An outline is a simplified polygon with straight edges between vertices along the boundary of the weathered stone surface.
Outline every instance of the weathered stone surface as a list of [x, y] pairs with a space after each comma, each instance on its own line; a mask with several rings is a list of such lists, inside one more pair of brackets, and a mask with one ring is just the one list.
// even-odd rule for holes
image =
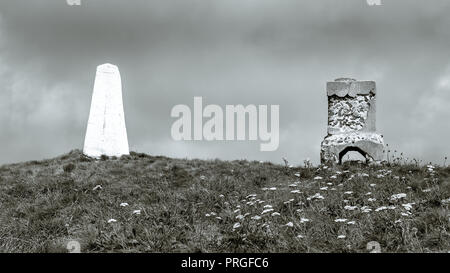
[[381, 161], [383, 157], [383, 151], [384, 145], [382, 136], [376, 133], [376, 110], [375, 106], [376, 98], [376, 86], [374, 81], [357, 81], [353, 79], [345, 78], [341, 78], [327, 84], [328, 106], [328, 133], [321, 145], [321, 163], [340, 163], [344, 155], [349, 151], [357, 151], [367, 158], [367, 160]]
[[332, 82], [327, 82], [327, 95], [329, 96], [336, 95], [340, 97], [350, 96], [351, 97], [355, 97], [357, 94], [362, 95], [366, 95], [370, 93], [376, 94], [376, 87], [375, 82], [371, 81], [357, 81], [353, 79], [345, 78], [340, 78]]
[[383, 152], [384, 144], [382, 136], [376, 133], [357, 133], [353, 132], [351, 133], [338, 134], [325, 137], [321, 147], [321, 156], [322, 162], [340, 163], [344, 155], [349, 151], [357, 151], [363, 155], [369, 161], [381, 161], [383, 157]]
[[121, 78], [119, 70], [117, 66], [110, 64], [104, 64], [97, 67], [96, 75], [93, 92], [89, 117], [85, 139], [83, 153], [88, 156], [98, 158], [102, 155], [111, 156], [129, 155], [129, 149], [123, 108]]
[[370, 103], [374, 97], [373, 93], [368, 95], [358, 95], [354, 97], [345, 97], [331, 96], [329, 99], [329, 116], [328, 126], [330, 134], [342, 133], [360, 130], [364, 128], [368, 120], [369, 113], [370, 107]]

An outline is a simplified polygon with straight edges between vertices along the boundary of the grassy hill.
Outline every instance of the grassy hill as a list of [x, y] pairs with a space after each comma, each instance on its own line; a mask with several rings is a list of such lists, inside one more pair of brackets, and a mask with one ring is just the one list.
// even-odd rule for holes
[[118, 158], [105, 158], [94, 160], [84, 157], [79, 150], [53, 159], [0, 166], [0, 252], [65, 252], [67, 241], [74, 240], [81, 242], [81, 252], [367, 252], [367, 244], [372, 241], [379, 242], [382, 252], [450, 252], [450, 168], [398, 164], [394, 165], [368, 166], [351, 164], [335, 167], [319, 166], [290, 167], [268, 163], [242, 161], [198, 160], [182, 160], [136, 153]]

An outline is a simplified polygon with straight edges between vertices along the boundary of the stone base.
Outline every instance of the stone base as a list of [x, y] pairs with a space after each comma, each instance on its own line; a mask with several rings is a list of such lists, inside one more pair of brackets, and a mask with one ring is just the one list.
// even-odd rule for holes
[[383, 159], [384, 143], [382, 135], [376, 133], [360, 132], [331, 135], [327, 136], [321, 143], [321, 163], [325, 164], [329, 163], [334, 164], [341, 164], [343, 156], [350, 151], [356, 151], [362, 154], [366, 158], [366, 162], [376, 161], [380, 163]]

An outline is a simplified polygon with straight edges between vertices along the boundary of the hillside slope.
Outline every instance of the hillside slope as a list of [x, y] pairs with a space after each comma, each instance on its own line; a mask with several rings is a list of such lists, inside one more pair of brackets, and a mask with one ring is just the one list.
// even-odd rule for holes
[[0, 252], [64, 252], [68, 241], [73, 240], [81, 242], [81, 252], [366, 252], [367, 242], [374, 241], [379, 243], [383, 252], [450, 252], [450, 216], [449, 212], [450, 194], [450, 168], [407, 165], [377, 166], [346, 165], [335, 167], [288, 167], [266, 163], [242, 161], [210, 161], [173, 159], [134, 153], [130, 156], [94, 160], [84, 157], [80, 151], [76, 150], [53, 159], [0, 166]]

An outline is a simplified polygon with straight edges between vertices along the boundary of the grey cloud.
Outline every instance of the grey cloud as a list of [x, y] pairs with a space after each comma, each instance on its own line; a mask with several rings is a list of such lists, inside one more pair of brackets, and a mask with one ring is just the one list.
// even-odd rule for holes
[[[63, 1], [19, 0], [0, 2], [0, 107], [1, 142], [5, 152], [0, 157], [0, 163], [54, 156], [74, 148], [82, 148], [96, 66], [109, 61], [119, 66], [124, 86], [124, 102], [130, 145], [134, 150], [180, 157], [245, 158], [280, 162], [283, 155], [300, 164], [307, 156], [317, 162], [320, 142], [326, 132], [326, 111], [325, 82], [343, 76], [378, 81], [378, 128], [391, 145], [411, 156], [439, 162], [450, 151], [443, 141], [450, 136], [449, 128], [444, 125], [450, 113], [441, 106], [449, 104], [448, 89], [437, 87], [438, 81], [447, 74], [450, 58], [449, 2], [444, 0], [433, 1], [383, 0], [383, 7], [368, 7], [363, 0], [248, 1], [228, 0], [127, 1], [111, 0], [82, 0], [82, 7], [69, 7]], [[202, 95], [207, 104], [280, 104], [281, 141], [279, 150], [272, 153], [259, 153], [258, 143], [177, 143], [170, 139], [170, 109], [177, 104], [192, 104], [194, 95]]]

